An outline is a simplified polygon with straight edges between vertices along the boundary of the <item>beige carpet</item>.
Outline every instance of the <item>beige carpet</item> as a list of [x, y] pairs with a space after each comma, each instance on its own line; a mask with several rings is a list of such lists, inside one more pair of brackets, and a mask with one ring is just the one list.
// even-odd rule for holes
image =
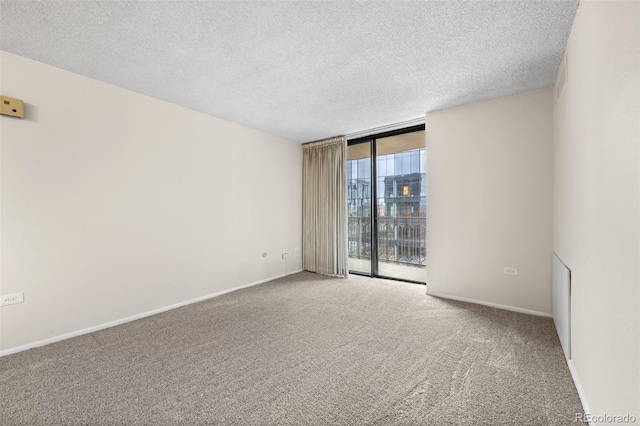
[[305, 272], [95, 333], [0, 358], [0, 420], [3, 425], [175, 425], [499, 425], [575, 425], [574, 418], [582, 409], [551, 320], [543, 318], [425, 296], [425, 286], [353, 276], [344, 281]]

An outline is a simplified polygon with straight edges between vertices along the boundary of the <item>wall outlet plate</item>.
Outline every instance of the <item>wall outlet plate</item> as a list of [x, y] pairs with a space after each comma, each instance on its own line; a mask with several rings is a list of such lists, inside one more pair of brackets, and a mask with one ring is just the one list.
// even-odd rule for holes
[[518, 276], [519, 274], [518, 268], [510, 267], [504, 267], [504, 274], [507, 275]]
[[0, 301], [0, 306], [10, 305], [13, 304], [22, 303], [24, 300], [24, 293], [20, 292], [21, 293], [17, 293], [5, 295], [1, 296]]
[[24, 118], [24, 104], [22, 100], [15, 99], [7, 97], [0, 96], [0, 114], [20, 118]]

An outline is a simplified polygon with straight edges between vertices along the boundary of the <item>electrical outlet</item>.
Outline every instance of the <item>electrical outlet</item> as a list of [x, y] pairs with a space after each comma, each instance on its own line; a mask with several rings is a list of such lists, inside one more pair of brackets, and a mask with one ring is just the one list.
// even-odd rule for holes
[[283, 248], [283, 254], [288, 254], [289, 250], [285, 248], [284, 250]]
[[20, 293], [16, 293], [2, 296], [0, 300], [0, 306], [10, 305], [13, 304], [22, 303], [24, 300], [24, 295], [21, 291]]
[[287, 259], [288, 257], [288, 253], [286, 252], [282, 254], [282, 259]]
[[505, 275], [509, 275], [518, 276], [519, 274], [518, 268], [510, 267], [504, 267], [504, 273]]
[[24, 118], [24, 103], [22, 100], [5, 97], [0, 97], [0, 114], [20, 118]]
[[266, 251], [262, 253], [262, 257], [264, 258], [267, 257], [267, 252]]

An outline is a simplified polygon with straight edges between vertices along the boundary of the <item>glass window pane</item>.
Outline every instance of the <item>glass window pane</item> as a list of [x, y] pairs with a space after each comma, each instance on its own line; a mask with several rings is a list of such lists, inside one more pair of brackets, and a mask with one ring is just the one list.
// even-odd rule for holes
[[403, 174], [403, 167], [402, 158], [399, 154], [398, 156], [394, 158], [394, 165], [395, 171], [394, 175], [399, 175]]
[[[424, 131], [394, 136], [377, 140], [377, 151], [385, 153], [388, 157], [387, 174], [384, 193], [377, 192], [379, 196], [383, 197], [385, 216], [380, 216], [378, 222], [378, 275], [424, 282], [426, 281], [426, 247], [425, 243], [426, 229], [425, 207], [426, 203], [426, 192], [424, 175], [422, 169], [424, 150]], [[379, 203], [378, 212], [383, 211]]]
[[379, 158], [377, 162], [377, 172], [378, 176], [382, 176], [382, 177], [387, 175], [386, 170], [386, 164], [387, 164], [385, 160]]
[[410, 159], [410, 173], [419, 173], [420, 169], [420, 164], [419, 153], [417, 149], [416, 151], [412, 151]]
[[351, 271], [366, 273], [371, 273], [371, 218], [371, 198], [370, 157], [363, 158], [370, 150], [370, 142], [351, 146], [347, 148], [348, 165], [350, 164], [352, 169], [351, 177], [348, 181], [347, 195], [348, 225], [348, 264]]

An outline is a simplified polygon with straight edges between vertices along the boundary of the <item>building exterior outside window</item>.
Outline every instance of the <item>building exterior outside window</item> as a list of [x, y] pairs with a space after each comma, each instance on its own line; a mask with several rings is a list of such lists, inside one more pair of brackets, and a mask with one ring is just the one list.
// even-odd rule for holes
[[[378, 197], [375, 201], [378, 217], [378, 262], [394, 263], [418, 267], [426, 267], [426, 251], [425, 247], [426, 225], [426, 163], [425, 148], [377, 156], [377, 193]], [[372, 205], [371, 195], [371, 164], [369, 158], [347, 161], [347, 190], [349, 225], [349, 257], [361, 259], [371, 259], [371, 240], [370, 217]]]

